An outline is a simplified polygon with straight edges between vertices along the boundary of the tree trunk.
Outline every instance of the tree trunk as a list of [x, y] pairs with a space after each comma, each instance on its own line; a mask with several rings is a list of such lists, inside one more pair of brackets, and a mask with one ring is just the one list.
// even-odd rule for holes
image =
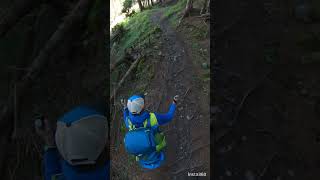
[[203, 6], [200, 12], [200, 15], [206, 13], [207, 11], [208, 4], [208, 0], [205, 0], [203, 4]]
[[150, 0], [151, 4], [151, 6], [154, 6], [153, 0]]
[[206, 11], [207, 9], [206, 13], [210, 13], [211, 0], [208, 0], [207, 5]]
[[180, 20], [179, 19], [179, 23], [178, 26], [179, 26], [184, 18], [188, 16], [193, 8], [193, 0], [188, 0], [186, 6], [186, 7]]
[[190, 12], [193, 8], [193, 0], [188, 0], [187, 3], [184, 14], [184, 17], [188, 16], [190, 13]]
[[139, 7], [140, 11], [143, 11], [144, 9], [143, 5], [142, 4], [141, 0], [137, 0]]

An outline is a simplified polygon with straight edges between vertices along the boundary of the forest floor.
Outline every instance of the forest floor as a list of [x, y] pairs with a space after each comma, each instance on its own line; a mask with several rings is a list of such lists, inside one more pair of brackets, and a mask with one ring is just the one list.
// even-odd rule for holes
[[[205, 23], [203, 21], [193, 17], [186, 18], [181, 26], [176, 29], [173, 25], [164, 15], [165, 8], [156, 8], [150, 16], [150, 21], [161, 29], [161, 33], [158, 37], [157, 41], [149, 48], [158, 51], [148, 58], [148, 62], [153, 64], [153, 73], [152, 77], [149, 82], [143, 81], [147, 86], [144, 93], [146, 93], [146, 108], [152, 111], [163, 113], [167, 111], [174, 95], [180, 96], [174, 120], [163, 127], [161, 127], [167, 138], [167, 147], [165, 151], [166, 157], [166, 163], [158, 169], [151, 171], [144, 170], [139, 167], [137, 163], [129, 159], [125, 160], [115, 156], [113, 160], [117, 165], [116, 169], [124, 169], [128, 179], [188, 179], [188, 172], [204, 172], [207, 176], [203, 179], [210, 179], [210, 134], [209, 125], [210, 121], [209, 106], [209, 57], [209, 36], [200, 40], [191, 39], [190, 32], [197, 27], [197, 23]], [[121, 145], [119, 155], [123, 157], [126, 153]], [[129, 167], [124, 167], [118, 164], [125, 161]], [[209, 32], [209, 27], [207, 24], [207, 29]], [[126, 94], [126, 91], [121, 92]]]
[[319, 55], [319, 32], [320, 22], [316, 19], [306, 22], [295, 16], [297, 4], [272, 0], [256, 1], [252, 0], [242, 1], [229, 0], [222, 3], [216, 2], [215, 6], [217, 17], [215, 33], [216, 57], [212, 65], [214, 69], [214, 95], [215, 129], [214, 179], [221, 180], [235, 180], [239, 179], [250, 180], [299, 180], [303, 179], [314, 180], [319, 179], [320, 175], [320, 129], [319, 112], [320, 92]]

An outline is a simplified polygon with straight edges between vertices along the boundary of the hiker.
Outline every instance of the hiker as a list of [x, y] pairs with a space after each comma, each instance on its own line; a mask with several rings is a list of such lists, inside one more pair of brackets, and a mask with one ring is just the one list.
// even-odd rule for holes
[[148, 111], [144, 109], [145, 99], [143, 95], [133, 95], [128, 99], [127, 104], [122, 98], [121, 103], [124, 107], [123, 112], [124, 121], [126, 126], [129, 130], [125, 136], [124, 141], [125, 147], [128, 153], [134, 155], [139, 163], [143, 168], [150, 169], [154, 169], [160, 167], [163, 163], [165, 159], [165, 156], [163, 151], [166, 145], [165, 137], [163, 133], [159, 130], [159, 126], [170, 122], [173, 118], [175, 111], [178, 98], [177, 94], [173, 99], [173, 101], [170, 106], [169, 111], [165, 114], [153, 113]]
[[109, 170], [110, 166], [108, 150], [108, 123], [105, 114], [92, 107], [86, 106], [79, 106], [64, 114], [57, 122], [56, 127], [55, 138], [53, 130], [47, 118], [38, 119], [35, 123], [36, 131], [45, 142], [44, 155], [44, 172], [45, 180], [109, 180]]

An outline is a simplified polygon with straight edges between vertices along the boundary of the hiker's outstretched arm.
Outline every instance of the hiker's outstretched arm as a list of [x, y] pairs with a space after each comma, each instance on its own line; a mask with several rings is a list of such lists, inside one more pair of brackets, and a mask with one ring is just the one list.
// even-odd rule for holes
[[158, 121], [158, 124], [161, 125], [165, 124], [169, 122], [173, 119], [174, 113], [175, 113], [176, 105], [177, 104], [173, 103], [170, 106], [169, 111], [166, 113], [165, 114], [155, 113], [156, 117]]
[[45, 176], [45, 180], [51, 180], [53, 176], [58, 175], [56, 174], [61, 174], [61, 169], [59, 156], [58, 152], [56, 148], [51, 148], [47, 150], [44, 155], [44, 164]]
[[124, 108], [123, 109], [123, 116], [126, 127], [129, 128], [129, 124], [127, 120], [128, 115], [129, 117], [129, 112], [127, 107], [126, 107]]

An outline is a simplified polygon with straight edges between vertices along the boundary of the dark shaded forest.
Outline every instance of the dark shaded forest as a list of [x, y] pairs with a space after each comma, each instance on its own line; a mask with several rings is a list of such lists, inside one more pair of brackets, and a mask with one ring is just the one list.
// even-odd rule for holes
[[214, 28], [215, 56], [212, 63], [213, 83], [213, 106], [211, 111], [214, 115], [214, 179], [224, 180], [239, 179], [252, 180], [256, 179], [265, 180], [299, 180], [303, 179], [316, 180], [320, 177], [319, 135], [320, 129], [319, 119], [320, 77], [319, 38], [320, 16], [319, 1], [281, 1], [267, 0], [261, 1], [247, 0], [239, 1], [229, 0], [216, 2], [214, 7], [216, 23]]
[[51, 1], [29, 0], [13, 1], [3, 0], [0, 4], [0, 58], [1, 62], [0, 79], [0, 134], [0, 165], [1, 179], [19, 180], [24, 179], [43, 179], [42, 174], [43, 143], [34, 132], [34, 120], [41, 115], [45, 115], [53, 124], [65, 112], [78, 105], [94, 102], [98, 99], [106, 99], [109, 95], [107, 74], [108, 70], [107, 31], [107, 5], [105, 1], [99, 0], [92, 1], [88, 0], [81, 0], [77, 1], [71, 0], [66, 1], [58, 0]]

